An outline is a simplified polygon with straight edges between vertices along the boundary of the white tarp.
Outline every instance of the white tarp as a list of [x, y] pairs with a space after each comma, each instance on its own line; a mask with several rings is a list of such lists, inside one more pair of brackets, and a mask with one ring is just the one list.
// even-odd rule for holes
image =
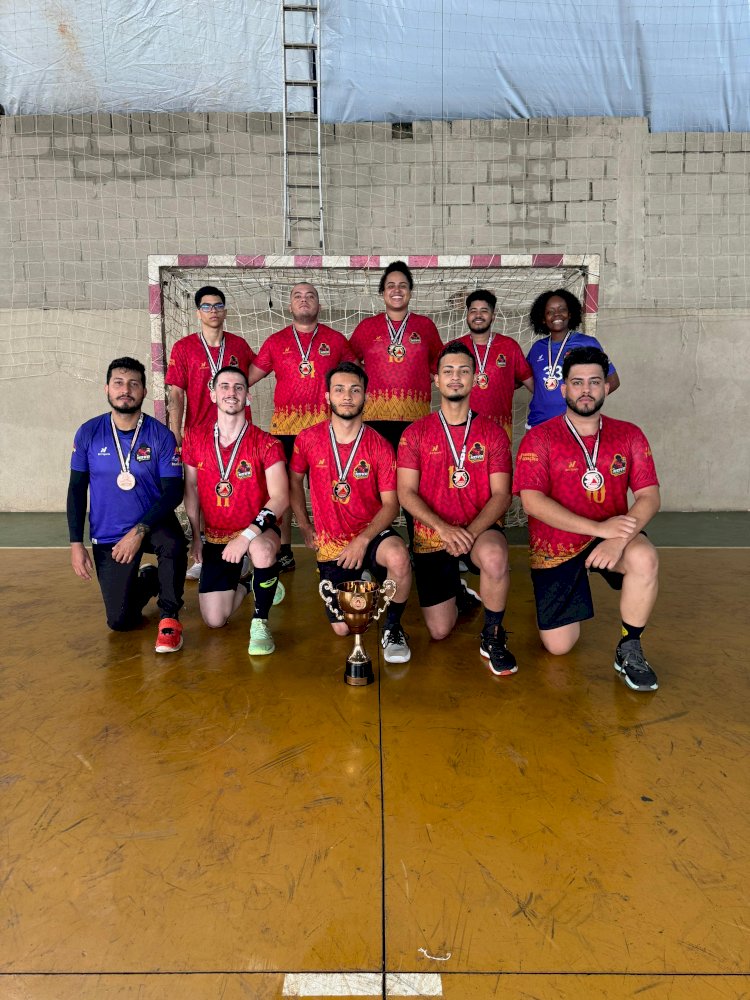
[[[750, 16], [748, 0], [599, 0], [322, 0], [322, 117], [329, 122], [582, 115], [646, 116], [654, 130], [750, 131]], [[0, 4], [0, 101], [8, 114], [79, 113], [98, 111], [281, 111], [282, 104], [281, 0], [107, 0], [29, 0], [23, 5]], [[289, 76], [305, 77], [304, 53], [290, 59]], [[292, 111], [309, 107], [306, 88], [294, 88]]]

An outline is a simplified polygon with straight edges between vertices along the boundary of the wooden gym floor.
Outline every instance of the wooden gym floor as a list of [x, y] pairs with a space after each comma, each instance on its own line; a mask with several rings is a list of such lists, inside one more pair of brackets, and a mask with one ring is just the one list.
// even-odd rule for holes
[[[439, 645], [428, 641], [414, 600], [404, 617], [414, 656], [408, 667], [376, 664], [377, 684], [365, 689], [346, 688], [341, 675], [351, 641], [335, 638], [326, 624], [311, 555], [297, 548], [298, 569], [285, 577], [288, 599], [274, 611], [275, 655], [251, 660], [246, 653], [249, 603], [224, 630], [211, 632], [198, 620], [196, 584], [187, 584], [184, 651], [171, 656], [154, 655], [155, 609], [139, 632], [113, 635], [105, 628], [98, 587], [73, 578], [66, 549], [2, 550], [2, 664], [0, 689], [0, 1000], [240, 1000], [289, 996], [441, 996], [455, 1000], [495, 998], [737, 998], [750, 996], [750, 717], [748, 711], [748, 552], [740, 549], [663, 549], [662, 595], [643, 643], [663, 686], [653, 696], [629, 692], [611, 669], [618, 628], [616, 597], [599, 580], [594, 584], [597, 612], [574, 653], [556, 660], [540, 651], [524, 549], [512, 548], [513, 588], [506, 622], [520, 666], [517, 676], [495, 680], [478, 655], [479, 616]], [[372, 630], [365, 640], [374, 660], [379, 646]]]

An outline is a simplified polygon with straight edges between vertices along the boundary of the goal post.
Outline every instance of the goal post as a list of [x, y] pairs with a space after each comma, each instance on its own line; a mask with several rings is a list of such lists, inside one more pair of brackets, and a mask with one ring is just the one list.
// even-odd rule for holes
[[[164, 375], [171, 347], [177, 339], [197, 329], [193, 296], [198, 287], [209, 284], [218, 286], [227, 294], [227, 329], [244, 337], [256, 353], [267, 336], [288, 324], [288, 302], [291, 286], [305, 280], [317, 286], [321, 302], [321, 321], [349, 336], [361, 318], [383, 311], [377, 287], [384, 267], [392, 261], [404, 259], [413, 272], [415, 284], [411, 305], [413, 311], [431, 316], [445, 342], [466, 333], [464, 297], [472, 290], [486, 287], [498, 297], [495, 329], [518, 340], [525, 354], [534, 339], [527, 318], [532, 301], [544, 290], [565, 287], [583, 303], [583, 331], [595, 336], [598, 309], [599, 255], [558, 253], [423, 255], [393, 253], [385, 255], [318, 256], [312, 255], [151, 255], [148, 260], [152, 382], [155, 414], [163, 422], [166, 416]], [[272, 409], [273, 375], [253, 387], [253, 414], [260, 427], [268, 428]], [[514, 420], [516, 439], [523, 427], [523, 414], [518, 412]], [[526, 397], [517, 404], [525, 409]]]

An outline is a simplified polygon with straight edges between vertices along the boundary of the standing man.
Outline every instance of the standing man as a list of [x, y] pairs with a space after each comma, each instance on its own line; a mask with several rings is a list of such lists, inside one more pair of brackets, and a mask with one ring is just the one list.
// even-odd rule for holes
[[[276, 439], [248, 422], [246, 413], [247, 375], [237, 367], [225, 367], [216, 373], [210, 396], [218, 411], [215, 424], [189, 428], [183, 446], [185, 469], [185, 505], [193, 531], [193, 556], [202, 566], [199, 584], [199, 603], [203, 620], [212, 628], [221, 628], [247, 595], [248, 587], [240, 581], [243, 557], [247, 555], [254, 568], [252, 586], [255, 602], [248, 651], [249, 655], [266, 655], [274, 652], [275, 646], [268, 619], [278, 582], [279, 522], [288, 506], [288, 484], [282, 448]], [[205, 543], [198, 530], [201, 514], [205, 525]]]
[[[559, 656], [568, 652], [580, 637], [580, 622], [594, 616], [588, 573], [598, 571], [613, 588], [621, 591], [622, 636], [615, 652], [614, 668], [632, 691], [652, 691], [658, 688], [658, 679], [643, 654], [640, 638], [655, 603], [658, 587], [658, 555], [642, 531], [660, 507], [659, 485], [649, 444], [641, 430], [633, 424], [599, 415], [608, 391], [609, 358], [598, 348], [587, 347], [571, 350], [562, 364], [562, 393], [567, 413], [530, 430], [522, 440], [518, 454], [514, 485], [529, 519], [532, 574], [540, 639], [548, 651]], [[635, 501], [628, 505], [628, 488]]]
[[431, 375], [436, 369], [437, 358], [443, 347], [437, 328], [429, 317], [409, 312], [409, 308], [414, 282], [410, 268], [402, 261], [394, 261], [386, 267], [379, 283], [379, 292], [383, 298], [386, 312], [361, 320], [352, 334], [351, 345], [357, 361], [361, 361], [369, 377], [369, 391], [363, 418], [397, 450], [401, 434], [411, 422], [430, 413]]
[[435, 383], [441, 395], [440, 410], [418, 420], [405, 431], [398, 450], [398, 493], [401, 505], [415, 517], [414, 560], [418, 594], [428, 631], [435, 640], [446, 638], [455, 626], [458, 614], [456, 596], [460, 587], [459, 562], [462, 558], [480, 578], [480, 596], [486, 612], [479, 653], [488, 660], [491, 672], [499, 677], [517, 672], [516, 659], [507, 647], [503, 621], [510, 581], [507, 544], [500, 521], [510, 505], [511, 456], [507, 435], [498, 424], [470, 410], [470, 399], [475, 371], [474, 354], [462, 343], [455, 341], [447, 344], [439, 356]]
[[[146, 392], [144, 365], [130, 356], [112, 360], [106, 375], [105, 392], [111, 411], [86, 422], [76, 432], [72, 456], [67, 506], [72, 568], [78, 577], [88, 581], [95, 567], [105, 606], [107, 623], [110, 629], [123, 632], [140, 626], [143, 609], [152, 597], [157, 597], [161, 615], [155, 649], [157, 653], [175, 652], [183, 646], [182, 629], [179, 619], [187, 559], [185, 538], [174, 512], [183, 497], [182, 465], [174, 435], [160, 423], [141, 411]], [[90, 493], [89, 520], [94, 565], [82, 541], [89, 489]], [[143, 552], [156, 553], [158, 564], [139, 567]]]
[[466, 297], [466, 320], [470, 333], [458, 339], [474, 353], [476, 368], [470, 402], [472, 410], [499, 423], [512, 441], [513, 405], [513, 393], [521, 384], [533, 394], [534, 382], [532, 371], [518, 343], [510, 337], [492, 331], [497, 299], [491, 291], [478, 288]]
[[[391, 525], [398, 511], [394, 452], [388, 442], [363, 422], [362, 413], [366, 403], [367, 375], [359, 366], [344, 360], [327, 373], [327, 399], [331, 412], [330, 419], [304, 430], [297, 436], [290, 465], [292, 507], [307, 546], [316, 550], [321, 580], [331, 580], [335, 587], [346, 581], [359, 579], [363, 569], [370, 571], [381, 583], [387, 577], [394, 579], [398, 587], [388, 608], [381, 641], [386, 663], [405, 663], [412, 657], [400, 622], [411, 586], [411, 565], [406, 545]], [[304, 491], [304, 475], [308, 473], [314, 526], [307, 515]], [[332, 627], [339, 636], [348, 634], [347, 624], [334, 620], [329, 612]]]
[[[181, 446], [183, 430], [208, 422], [212, 425], [216, 418], [216, 410], [210, 396], [213, 377], [224, 366], [240, 367], [246, 374], [255, 357], [254, 353], [243, 337], [224, 331], [226, 308], [224, 291], [212, 286], [204, 286], [195, 293], [196, 314], [200, 324], [200, 331], [179, 339], [173, 346], [165, 378], [167, 394], [167, 415], [168, 425]], [[201, 565], [194, 564], [187, 574], [189, 579], [199, 579]]]
[[[250, 368], [249, 383], [251, 387], [271, 372], [275, 373], [274, 406], [270, 430], [281, 441], [287, 463], [291, 460], [296, 434], [326, 419], [327, 413], [325, 374], [328, 370], [344, 360], [354, 360], [348, 340], [340, 333], [319, 322], [320, 302], [316, 287], [306, 281], [292, 286], [289, 307], [293, 323], [267, 338]], [[295, 563], [291, 547], [291, 511], [287, 511], [281, 525], [280, 572], [295, 570]]]

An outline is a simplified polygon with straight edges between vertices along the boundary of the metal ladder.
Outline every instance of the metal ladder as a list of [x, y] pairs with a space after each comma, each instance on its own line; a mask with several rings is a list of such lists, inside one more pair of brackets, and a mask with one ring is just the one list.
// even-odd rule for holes
[[[317, 0], [307, 3], [282, 1], [282, 35], [284, 66], [283, 106], [284, 240], [286, 248], [325, 250], [322, 174], [320, 105], [320, 37], [319, 8]], [[300, 102], [294, 98], [303, 93], [306, 99]], [[305, 106], [305, 110], [291, 110], [301, 104]]]

